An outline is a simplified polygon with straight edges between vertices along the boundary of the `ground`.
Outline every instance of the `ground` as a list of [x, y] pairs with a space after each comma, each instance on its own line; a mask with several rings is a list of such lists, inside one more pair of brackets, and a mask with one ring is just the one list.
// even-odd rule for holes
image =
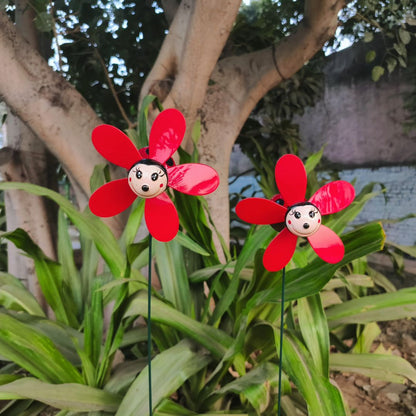
[[[341, 389], [345, 398], [349, 405], [353, 416], [416, 416], [416, 385], [412, 383], [402, 384], [392, 384], [372, 379], [355, 374], [338, 374], [334, 377], [336, 382]], [[385, 348], [391, 349], [392, 353], [401, 356], [407, 360], [416, 368], [416, 320], [411, 319], [388, 322], [381, 324], [382, 332], [376, 343], [382, 342]]]

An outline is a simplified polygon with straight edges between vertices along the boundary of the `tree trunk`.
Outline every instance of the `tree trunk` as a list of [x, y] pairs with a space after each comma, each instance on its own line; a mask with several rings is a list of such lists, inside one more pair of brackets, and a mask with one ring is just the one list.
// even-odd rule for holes
[[[51, 186], [51, 179], [56, 181], [56, 175], [53, 171], [57, 164], [53, 159], [43, 144], [24, 123], [9, 110], [7, 121], [6, 137], [7, 145], [5, 152], [10, 156], [5, 159], [0, 167], [1, 174], [6, 180], [28, 182], [49, 187]], [[57, 234], [53, 226], [57, 223], [51, 215], [53, 211], [42, 198], [20, 191], [7, 191], [5, 195], [5, 199], [7, 230], [11, 231], [19, 227], [25, 230], [40, 247], [46, 255], [52, 258], [56, 257], [55, 247], [53, 235]], [[21, 279], [46, 311], [47, 307], [35, 273], [33, 261], [29, 258], [21, 255], [14, 245], [8, 242], [8, 272]], [[16, 2], [16, 9], [15, 13], [16, 27], [23, 37], [35, 50], [39, 49], [38, 35], [33, 23], [34, 15], [33, 9], [26, 0]]]
[[199, 148], [201, 162], [209, 164], [218, 171], [220, 178], [220, 186], [214, 193], [206, 196], [216, 228], [220, 231], [227, 243], [229, 242], [229, 201], [228, 182], [229, 164], [232, 148], [245, 121], [260, 99], [271, 89], [275, 87], [283, 80], [289, 78], [305, 64], [334, 35], [338, 22], [337, 15], [345, 3], [337, 0], [310, 0], [305, 2], [305, 16], [297, 31], [269, 48], [248, 54], [219, 59], [241, 4], [239, 0], [212, 0], [208, 2], [187, 0], [182, 2], [178, 9], [155, 64], [144, 85], [141, 96], [152, 93], [158, 96], [166, 108], [175, 107], [179, 109], [185, 114], [188, 126], [185, 147], [189, 146], [192, 127], [196, 119], [200, 118], [202, 127]]
[[[334, 33], [338, 23], [337, 16], [345, 2], [336, 0], [305, 0], [304, 18], [297, 31], [271, 47], [249, 54], [225, 58], [221, 55], [239, 9], [240, 0], [182, 0], [176, 12], [157, 59], [143, 86], [141, 97], [149, 93], [157, 95], [166, 108], [175, 107], [184, 113], [188, 126], [184, 146], [189, 149], [189, 139], [195, 120], [200, 118], [202, 127], [202, 135], [199, 145], [201, 161], [210, 164], [219, 172], [221, 183], [219, 189], [208, 198], [216, 225], [227, 241], [229, 240], [228, 203], [228, 178], [229, 156], [233, 145], [244, 122], [261, 97], [283, 80], [290, 77], [315, 54]], [[90, 136], [92, 129], [101, 122], [92, 109], [74, 88], [59, 75], [53, 72], [37, 53], [15, 33], [15, 29], [5, 14], [0, 13], [0, 93], [13, 110], [46, 145], [62, 164], [80, 190], [79, 199], [81, 206], [86, 203], [89, 193], [89, 181], [94, 165], [103, 161], [91, 144]], [[119, 218], [110, 218], [111, 226], [117, 235], [124, 224]]]

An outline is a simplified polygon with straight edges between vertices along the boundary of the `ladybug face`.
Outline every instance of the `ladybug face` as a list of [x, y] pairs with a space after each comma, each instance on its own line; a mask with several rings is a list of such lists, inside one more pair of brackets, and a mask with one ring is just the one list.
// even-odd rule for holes
[[152, 198], [158, 196], [166, 190], [168, 181], [166, 170], [156, 162], [145, 160], [138, 163], [131, 168], [128, 175], [128, 183], [133, 192], [142, 198]]
[[303, 237], [308, 237], [314, 234], [318, 230], [321, 223], [321, 215], [318, 209], [314, 205], [309, 203], [297, 205], [291, 207], [288, 212], [286, 216], [286, 225], [289, 231], [293, 234]]

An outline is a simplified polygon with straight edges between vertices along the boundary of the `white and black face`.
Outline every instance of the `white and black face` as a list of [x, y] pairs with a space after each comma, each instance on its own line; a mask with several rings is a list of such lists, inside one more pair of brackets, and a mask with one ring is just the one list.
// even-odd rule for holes
[[158, 196], [166, 190], [168, 181], [166, 171], [159, 165], [157, 163], [153, 164], [143, 163], [139, 162], [130, 169], [128, 176], [128, 182], [130, 187], [134, 193], [143, 198], [152, 198]]
[[303, 237], [308, 237], [314, 234], [318, 230], [321, 223], [321, 215], [318, 209], [312, 204], [306, 203], [307, 204], [296, 205], [291, 207], [288, 212], [286, 216], [286, 225], [289, 231], [293, 234]]

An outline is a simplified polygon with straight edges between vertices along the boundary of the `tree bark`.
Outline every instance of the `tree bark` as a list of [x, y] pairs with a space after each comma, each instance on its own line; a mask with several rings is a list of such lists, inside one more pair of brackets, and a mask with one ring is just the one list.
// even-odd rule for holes
[[[228, 205], [228, 178], [229, 158], [232, 147], [244, 122], [261, 97], [268, 91], [293, 74], [313, 56], [334, 33], [337, 26], [337, 14], [345, 3], [335, 0], [306, 0], [304, 20], [295, 32], [275, 45], [254, 53], [222, 59], [221, 54], [238, 12], [241, 0], [182, 0], [177, 10], [158, 57], [142, 89], [142, 97], [150, 92], [157, 95], [166, 108], [175, 107], [184, 113], [188, 126], [184, 145], [189, 151], [192, 126], [197, 118], [201, 119], [202, 135], [199, 145], [202, 162], [208, 163], [219, 171], [221, 182], [219, 189], [208, 198], [217, 227], [228, 241], [229, 226]], [[12, 24], [4, 13], [0, 13], [0, 93], [16, 114], [35, 132], [58, 159], [82, 191], [81, 202], [85, 204], [89, 193], [89, 179], [94, 165], [103, 161], [91, 145], [90, 132], [101, 121], [88, 104], [72, 86], [49, 68], [47, 64], [16, 32]], [[112, 229], [116, 230], [120, 221], [115, 217]]]
[[201, 162], [209, 164], [218, 171], [220, 178], [220, 185], [216, 192], [206, 197], [217, 229], [221, 232], [226, 242], [229, 243], [229, 203], [228, 180], [229, 164], [232, 148], [245, 121], [260, 99], [271, 89], [275, 87], [283, 80], [289, 78], [323, 47], [324, 43], [333, 36], [338, 24], [337, 14], [344, 5], [344, 1], [332, 0], [306, 0], [304, 18], [296, 32], [279, 42], [265, 49], [248, 54], [219, 59], [239, 8], [240, 1], [211, 0], [210, 2], [188, 0], [181, 2], [156, 62], [146, 81], [142, 91], [142, 96], [150, 92], [156, 94], [166, 107], [174, 106], [184, 112], [189, 127], [187, 131], [185, 146], [189, 146], [189, 137], [192, 126], [197, 117], [201, 118], [202, 134], [199, 144]]
[[[49, 170], [50, 166], [51, 156], [43, 144], [23, 122], [10, 111], [7, 118], [7, 147], [3, 152], [7, 152], [9, 156], [3, 162], [0, 167], [1, 175], [8, 180], [29, 182], [45, 186], [50, 185], [50, 178], [56, 178], [55, 174], [51, 175]], [[46, 255], [52, 258], [56, 258], [54, 239], [54, 224], [56, 224], [51, 215], [51, 211], [42, 198], [20, 191], [7, 191], [5, 195], [6, 218], [7, 230], [11, 231], [17, 228], [22, 228], [27, 231], [34, 241], [39, 245]], [[9, 241], [7, 250], [8, 260], [8, 272], [21, 279], [35, 297], [46, 312], [47, 306], [34, 270], [34, 261], [27, 257], [22, 257], [20, 251]], [[16, 27], [22, 36], [35, 50], [39, 50], [38, 34], [34, 26], [33, 21], [35, 16], [33, 10], [25, 0], [15, 2], [16, 8], [15, 13]]]
[[[39, 54], [21, 35], [17, 33], [15, 27], [4, 12], [0, 12], [0, 85], [0, 95], [16, 115], [39, 137], [49, 150], [62, 164], [69, 176], [76, 191], [77, 201], [81, 209], [87, 205], [90, 192], [89, 181], [95, 165], [106, 161], [94, 149], [91, 140], [91, 131], [102, 122], [91, 107], [72, 85], [59, 74], [53, 71]], [[105, 220], [116, 235], [120, 235], [124, 224], [123, 218], [113, 217]], [[116, 169], [113, 173], [118, 174]]]

